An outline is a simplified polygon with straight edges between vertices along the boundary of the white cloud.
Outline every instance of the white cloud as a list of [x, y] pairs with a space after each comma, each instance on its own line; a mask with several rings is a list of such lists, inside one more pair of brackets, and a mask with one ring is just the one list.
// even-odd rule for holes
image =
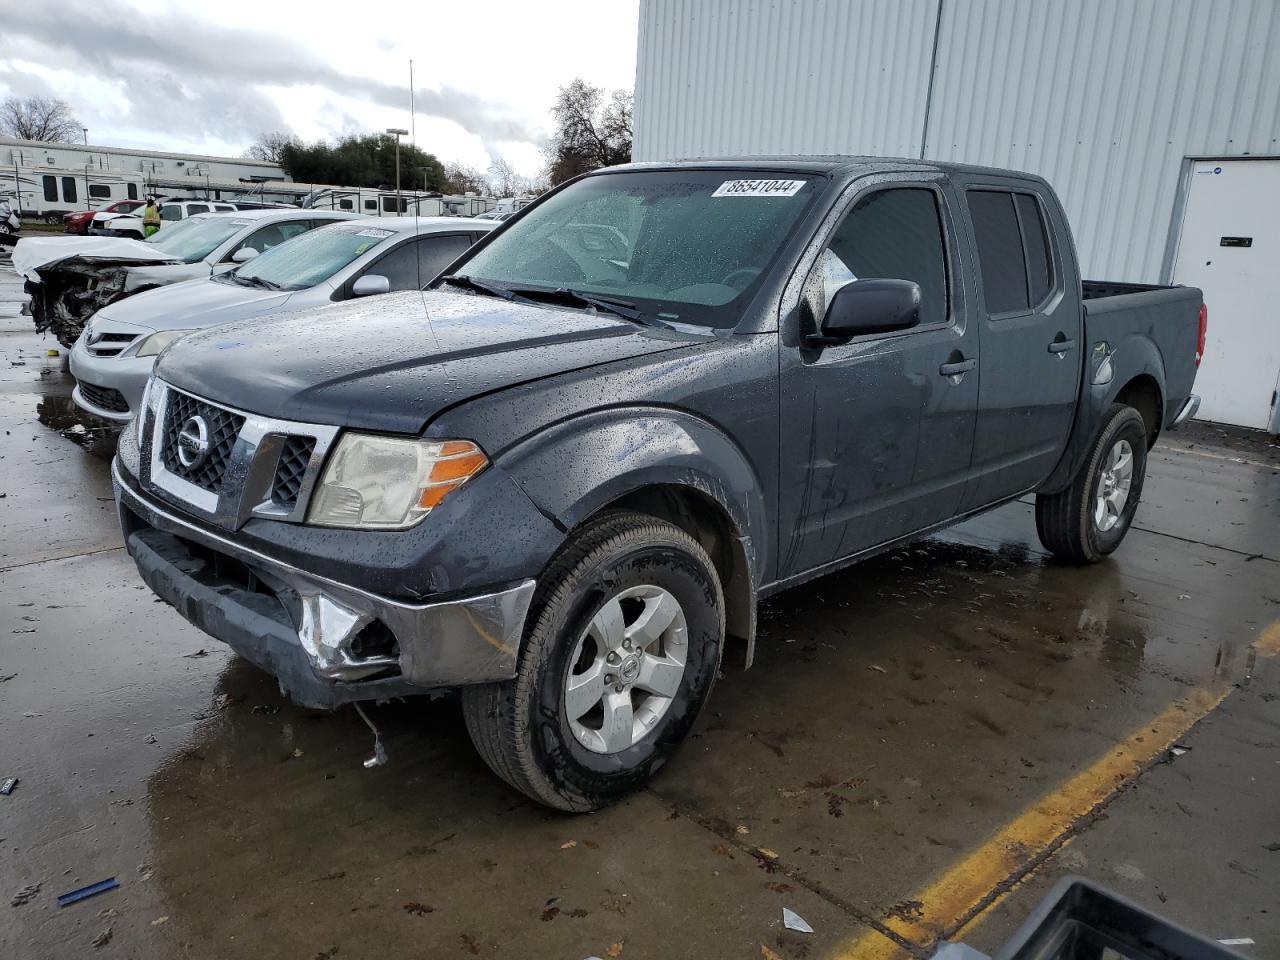
[[514, 0], [471, 0], [466, 6], [366, 0], [353, 17], [351, 7], [316, 3], [225, 0], [214, 6], [183, 0], [159, 4], [135, 0], [63, 0], [57, 6], [35, 3], [6, 16], [5, 39], [27, 51], [23, 59], [0, 59], [0, 94], [50, 93], [70, 101], [96, 143], [239, 154], [257, 133], [286, 126], [307, 140], [394, 126], [409, 128], [408, 60], [414, 60], [417, 144], [440, 157], [483, 168], [496, 153], [525, 175], [535, 175], [543, 164], [539, 147], [550, 126], [549, 108], [558, 88], [577, 76], [608, 89], [633, 86], [638, 0], [563, 0], [535, 5]]

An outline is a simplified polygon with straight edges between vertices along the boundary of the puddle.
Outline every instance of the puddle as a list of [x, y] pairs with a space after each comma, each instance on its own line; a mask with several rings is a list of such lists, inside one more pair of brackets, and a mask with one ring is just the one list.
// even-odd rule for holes
[[101, 459], [109, 462], [115, 454], [120, 427], [108, 425], [103, 421], [79, 409], [68, 396], [45, 396], [36, 404], [36, 412], [39, 422]]

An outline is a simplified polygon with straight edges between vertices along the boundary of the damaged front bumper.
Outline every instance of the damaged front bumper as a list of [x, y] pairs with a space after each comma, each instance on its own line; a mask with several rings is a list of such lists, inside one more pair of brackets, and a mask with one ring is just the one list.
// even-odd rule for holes
[[519, 646], [536, 581], [529, 580], [490, 592], [422, 604], [409, 604], [314, 575], [243, 546], [177, 516], [132, 489], [113, 462], [113, 487], [127, 548], [147, 584], [191, 622], [278, 678], [283, 693], [303, 706], [329, 710], [347, 702], [413, 694], [432, 689], [511, 679], [515, 675]]

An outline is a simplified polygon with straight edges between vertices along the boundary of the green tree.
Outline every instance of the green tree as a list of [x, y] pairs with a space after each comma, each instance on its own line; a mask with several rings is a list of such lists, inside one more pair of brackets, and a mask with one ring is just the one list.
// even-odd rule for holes
[[[395, 138], [385, 133], [343, 137], [333, 144], [319, 142], [308, 144], [295, 141], [283, 143], [279, 151], [279, 163], [286, 173], [297, 182], [394, 190], [396, 183], [396, 151]], [[436, 191], [442, 189], [446, 181], [444, 166], [435, 156], [401, 140], [399, 149], [400, 181], [402, 189]]]

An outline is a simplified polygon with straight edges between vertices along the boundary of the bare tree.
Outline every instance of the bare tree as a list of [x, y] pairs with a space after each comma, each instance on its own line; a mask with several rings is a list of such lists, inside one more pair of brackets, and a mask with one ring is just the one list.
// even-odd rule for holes
[[488, 188], [483, 174], [478, 169], [465, 165], [458, 161], [449, 161], [444, 164], [444, 189], [450, 193], [457, 194], [464, 194], [470, 192], [480, 194], [486, 193]]
[[9, 96], [0, 105], [0, 132], [19, 139], [48, 142], [71, 142], [81, 139], [82, 125], [73, 115], [68, 104], [63, 100], [33, 96], [25, 98]]
[[287, 149], [301, 145], [301, 141], [294, 135], [278, 132], [262, 133], [248, 148], [245, 153], [245, 158], [265, 161], [277, 164], [283, 163]]
[[578, 77], [568, 85], [560, 89], [552, 109], [555, 131], [546, 150], [549, 178], [554, 185], [590, 170], [630, 161], [632, 144], [632, 94], [622, 90], [613, 91], [606, 104], [604, 88], [591, 86]]
[[499, 198], [517, 196], [525, 190], [525, 181], [505, 158], [499, 156], [493, 159], [488, 169], [488, 184], [493, 195]]

